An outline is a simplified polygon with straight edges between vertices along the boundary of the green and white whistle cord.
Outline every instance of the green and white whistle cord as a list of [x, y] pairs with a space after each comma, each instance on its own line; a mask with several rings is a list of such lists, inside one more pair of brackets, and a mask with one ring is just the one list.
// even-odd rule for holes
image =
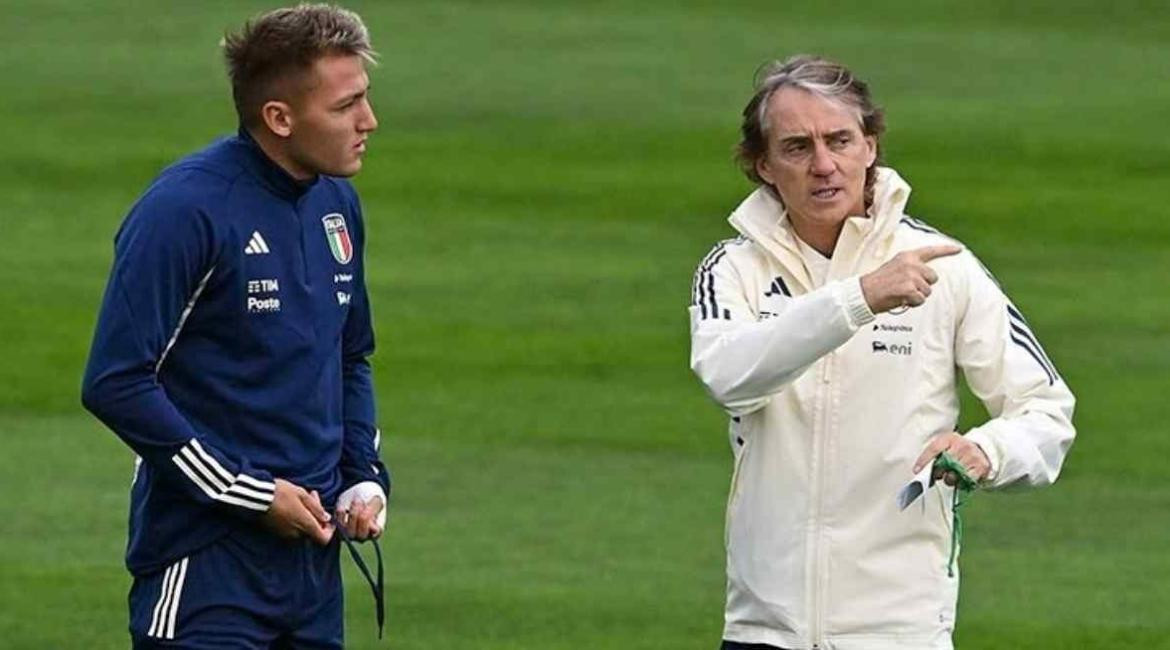
[[953, 472], [959, 479], [954, 487], [952, 507], [953, 518], [951, 547], [948, 565], [948, 577], [954, 577], [954, 565], [962, 534], [962, 523], [959, 510], [961, 506], [965, 504], [969, 495], [977, 488], [977, 482], [969, 475], [964, 466], [947, 453], [943, 452], [934, 460], [933, 467], [944, 472]]

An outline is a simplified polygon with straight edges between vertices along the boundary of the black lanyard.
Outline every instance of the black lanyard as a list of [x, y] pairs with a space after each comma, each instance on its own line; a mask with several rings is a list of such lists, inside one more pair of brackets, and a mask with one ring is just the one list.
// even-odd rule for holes
[[375, 538], [369, 540], [374, 549], [377, 560], [377, 577], [375, 581], [357, 548], [356, 544], [346, 533], [343, 526], [339, 525], [334, 528], [347, 547], [355, 563], [372, 590], [375, 602], [376, 612], [376, 619], [378, 627], [378, 639], [382, 639], [385, 615], [384, 588], [383, 561], [379, 545]]

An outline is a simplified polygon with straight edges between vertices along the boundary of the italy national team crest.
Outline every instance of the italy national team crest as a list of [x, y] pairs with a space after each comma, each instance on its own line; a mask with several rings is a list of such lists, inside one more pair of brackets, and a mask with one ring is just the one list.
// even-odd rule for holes
[[327, 240], [334, 258], [341, 264], [347, 264], [352, 260], [353, 248], [343, 215], [339, 213], [332, 213], [322, 218]]

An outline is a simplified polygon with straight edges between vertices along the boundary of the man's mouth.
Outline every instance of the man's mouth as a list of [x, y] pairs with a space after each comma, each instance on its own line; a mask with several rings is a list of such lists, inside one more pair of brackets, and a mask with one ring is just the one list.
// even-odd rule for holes
[[355, 144], [354, 149], [360, 153], [364, 153], [366, 146], [366, 141], [362, 140]]
[[829, 200], [835, 198], [842, 189], [835, 187], [829, 187], [815, 190], [811, 193], [813, 197], [820, 200]]

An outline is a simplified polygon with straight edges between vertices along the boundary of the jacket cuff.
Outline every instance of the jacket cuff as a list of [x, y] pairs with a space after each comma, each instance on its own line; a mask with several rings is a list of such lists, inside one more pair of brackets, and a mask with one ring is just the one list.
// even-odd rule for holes
[[994, 483], [998, 478], [1002, 464], [1002, 456], [997, 446], [991, 436], [986, 432], [979, 429], [973, 429], [964, 434], [964, 438], [978, 445], [987, 457], [990, 467], [988, 474], [979, 483], [989, 485]]
[[229, 471], [221, 461], [201, 444], [198, 439], [192, 438], [171, 458], [171, 462], [211, 501], [235, 507], [237, 511], [255, 514], [263, 514], [268, 510], [275, 496], [274, 478], [268, 472], [244, 465], [238, 472]]
[[850, 326], [855, 330], [874, 320], [875, 316], [868, 305], [861, 287], [860, 275], [843, 281], [838, 285], [837, 298], [846, 314]]

